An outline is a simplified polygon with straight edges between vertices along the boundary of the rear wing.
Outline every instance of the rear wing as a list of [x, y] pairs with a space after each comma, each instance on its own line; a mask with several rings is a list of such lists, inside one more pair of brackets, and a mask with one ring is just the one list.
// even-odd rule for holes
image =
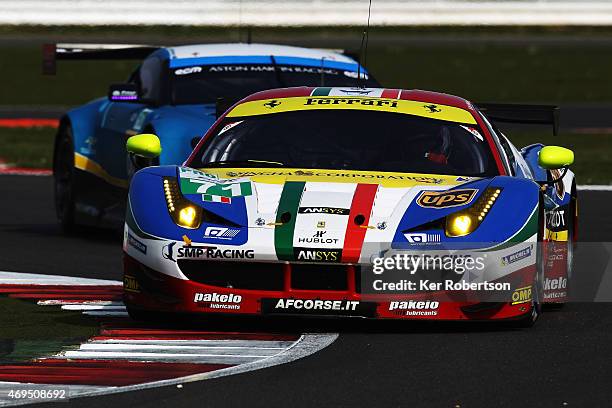
[[552, 105], [533, 105], [511, 104], [487, 103], [475, 103], [476, 107], [489, 119], [494, 122], [528, 124], [532, 124], [551, 125], [555, 136], [558, 134], [559, 124], [559, 107]]
[[55, 75], [57, 70], [56, 64], [56, 60], [140, 60], [145, 58], [160, 47], [159, 46], [138, 44], [80, 44], [66, 43], [64, 44], [43, 44], [42, 53], [42, 72], [46, 75]]

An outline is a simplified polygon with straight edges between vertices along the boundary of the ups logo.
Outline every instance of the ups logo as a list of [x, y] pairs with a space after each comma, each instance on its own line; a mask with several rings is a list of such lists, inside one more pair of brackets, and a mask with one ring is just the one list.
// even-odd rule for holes
[[478, 190], [474, 189], [461, 189], [463, 190], [458, 190], [439, 192], [425, 191], [421, 193], [417, 200], [417, 204], [422, 207], [431, 208], [445, 208], [463, 205], [470, 203], [475, 196]]

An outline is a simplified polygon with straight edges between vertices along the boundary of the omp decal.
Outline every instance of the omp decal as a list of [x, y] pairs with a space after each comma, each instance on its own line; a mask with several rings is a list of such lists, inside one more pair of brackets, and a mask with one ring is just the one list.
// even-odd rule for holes
[[290, 181], [285, 183], [279, 203], [276, 215], [276, 223], [278, 224], [275, 228], [274, 235], [275, 251], [279, 260], [293, 260], [294, 256], [293, 247], [293, 239], [299, 205], [305, 186], [305, 182], [296, 182]]
[[422, 102], [405, 100], [357, 96], [326, 96], [322, 97], [314, 95], [310, 97], [292, 97], [261, 100], [245, 102], [237, 106], [228, 113], [226, 117], [235, 117], [252, 116], [295, 111], [336, 109], [345, 110], [362, 110], [392, 112], [467, 124], [477, 124], [472, 114], [464, 109], [440, 104], [429, 104]]
[[140, 293], [140, 288], [137, 279], [133, 276], [128, 275], [124, 275], [123, 280], [123, 286], [125, 291], [133, 292], [136, 293]]
[[75, 167], [81, 170], [88, 172], [97, 176], [101, 178], [110, 184], [119, 187], [124, 188], [128, 188], [128, 181], [117, 177], [111, 176], [101, 165], [85, 156], [75, 152], [74, 160], [75, 162]]
[[[362, 227], [367, 226], [371, 216], [372, 208], [378, 187], [378, 184], [358, 184], [353, 197], [347, 226], [345, 234], [344, 245], [342, 252], [342, 262], [358, 262], [361, 252], [367, 229]], [[356, 224], [356, 219], [362, 217], [362, 221], [360, 225]]]
[[526, 287], [520, 288], [515, 289], [513, 293], [511, 298], [512, 300], [512, 305], [513, 305], [530, 302], [532, 299], [532, 289], [531, 285]]
[[419, 206], [426, 208], [434, 208], [439, 209], [465, 205], [470, 203], [474, 198], [478, 190], [476, 189], [460, 189], [462, 190], [441, 191], [423, 191], [417, 199], [416, 201]]
[[366, 171], [334, 170], [299, 169], [280, 169], [260, 168], [238, 169], [207, 169], [206, 171], [224, 179], [240, 178], [247, 177], [254, 182], [268, 184], [282, 184], [287, 181], [298, 182], [354, 183], [374, 183], [386, 187], [412, 187], [427, 184], [432, 185], [455, 186], [463, 183], [456, 181], [457, 176], [434, 175], [426, 175], [422, 174]]

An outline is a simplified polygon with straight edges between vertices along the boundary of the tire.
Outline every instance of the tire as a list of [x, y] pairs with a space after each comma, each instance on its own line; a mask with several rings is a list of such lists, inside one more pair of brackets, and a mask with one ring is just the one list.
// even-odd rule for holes
[[56, 138], [55, 147], [53, 168], [54, 182], [54, 199], [57, 219], [63, 231], [67, 233], [75, 231], [75, 179], [74, 156], [74, 147], [72, 135], [72, 130], [69, 124], [61, 127]]

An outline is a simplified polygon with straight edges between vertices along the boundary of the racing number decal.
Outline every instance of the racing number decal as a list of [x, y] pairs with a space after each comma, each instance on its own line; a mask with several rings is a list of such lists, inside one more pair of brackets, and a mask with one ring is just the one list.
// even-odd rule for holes
[[251, 182], [225, 183], [217, 183], [205, 180], [188, 179], [186, 180], [181, 180], [181, 189], [184, 194], [203, 194], [224, 197], [233, 197], [248, 196], [252, 195]]

